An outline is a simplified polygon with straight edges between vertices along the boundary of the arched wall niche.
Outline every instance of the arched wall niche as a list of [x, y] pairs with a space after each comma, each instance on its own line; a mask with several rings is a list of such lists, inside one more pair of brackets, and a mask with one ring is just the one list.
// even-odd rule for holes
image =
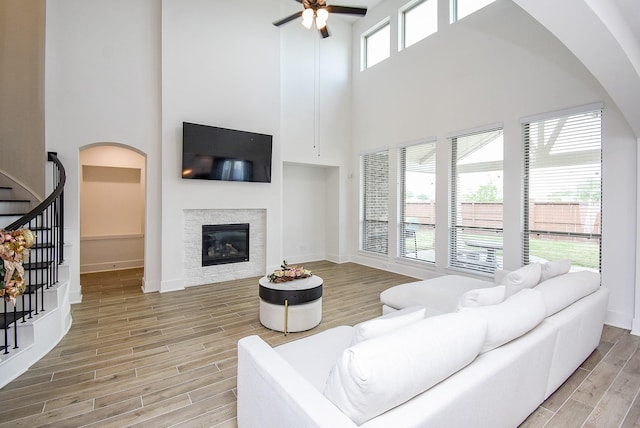
[[80, 181], [80, 273], [86, 273], [144, 267], [144, 256], [146, 197], [146, 155], [138, 150], [124, 144], [107, 142], [87, 145], [80, 149]]

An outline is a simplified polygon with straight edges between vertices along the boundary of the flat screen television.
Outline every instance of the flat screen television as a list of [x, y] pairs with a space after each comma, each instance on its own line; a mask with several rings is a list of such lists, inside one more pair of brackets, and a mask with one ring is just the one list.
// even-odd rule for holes
[[257, 182], [271, 183], [272, 139], [271, 135], [262, 134], [198, 124], [183, 122], [182, 178], [187, 179]]

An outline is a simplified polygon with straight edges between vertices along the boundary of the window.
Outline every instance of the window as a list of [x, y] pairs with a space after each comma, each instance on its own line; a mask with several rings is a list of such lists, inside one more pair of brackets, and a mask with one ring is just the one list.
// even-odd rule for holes
[[451, 0], [451, 9], [450, 22], [452, 23], [457, 21], [488, 5], [495, 0]]
[[401, 22], [400, 28], [402, 29], [401, 40], [401, 49], [408, 47], [432, 34], [436, 32], [438, 27], [437, 4], [437, 0], [418, 0], [409, 3], [405, 8], [401, 10], [400, 16]]
[[378, 63], [384, 60], [390, 56], [390, 25], [388, 20], [377, 26], [363, 37], [363, 48], [364, 56], [363, 61], [364, 69], [369, 68]]
[[400, 177], [400, 204], [399, 211], [400, 215], [399, 234], [399, 256], [401, 257], [435, 263], [435, 220], [436, 188], [436, 147], [435, 138], [432, 141], [400, 148], [399, 152], [400, 166], [399, 171]]
[[361, 230], [360, 249], [382, 254], [388, 254], [388, 191], [389, 187], [388, 172], [388, 150], [361, 155]]
[[599, 271], [601, 251], [601, 193], [602, 106], [595, 106], [594, 110], [531, 121], [523, 120], [524, 146], [525, 155], [524, 210], [523, 263], [570, 258], [574, 268]]
[[503, 133], [500, 125], [485, 131], [458, 136], [451, 138], [452, 169], [451, 174], [451, 190], [449, 264], [453, 267], [491, 273], [502, 267], [503, 239]]

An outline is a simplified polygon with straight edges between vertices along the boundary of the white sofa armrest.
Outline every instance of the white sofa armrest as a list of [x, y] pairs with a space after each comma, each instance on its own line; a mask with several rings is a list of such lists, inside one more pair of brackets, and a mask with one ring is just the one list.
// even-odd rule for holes
[[257, 335], [241, 338], [238, 343], [238, 374], [237, 379], [238, 391], [237, 416], [239, 428], [300, 427], [343, 427], [356, 428], [355, 424], [304, 378], [270, 346]]
[[542, 323], [556, 326], [558, 330], [558, 338], [550, 371], [545, 399], [555, 391], [582, 363], [599, 345], [607, 310], [609, 291], [606, 287], [600, 287], [597, 291], [577, 301], [555, 314], [545, 319]]

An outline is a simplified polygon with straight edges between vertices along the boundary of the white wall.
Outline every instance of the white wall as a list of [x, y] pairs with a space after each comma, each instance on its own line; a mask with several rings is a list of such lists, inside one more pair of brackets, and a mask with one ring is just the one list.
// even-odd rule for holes
[[[183, 209], [266, 209], [267, 239], [266, 270], [280, 265], [282, 251], [281, 207], [282, 187], [282, 163], [280, 131], [280, 39], [278, 29], [272, 26], [268, 17], [278, 12], [277, 0], [252, 0], [240, 2], [201, 0], [165, 0], [162, 5], [162, 271], [161, 292], [184, 288], [183, 256], [184, 251], [181, 233], [183, 229]], [[182, 125], [183, 121], [243, 130], [273, 135], [272, 183], [251, 183], [187, 180], [181, 179]]]
[[[288, 7], [299, 7], [278, 0], [234, 2], [219, 0], [151, 0], [135, 1], [73, 0], [47, 3], [47, 149], [58, 152], [68, 171], [66, 198], [67, 239], [77, 254], [69, 254], [71, 276], [79, 279], [79, 218], [80, 149], [102, 142], [115, 142], [138, 150], [147, 157], [147, 198], [145, 210], [145, 291], [167, 291], [184, 287], [182, 226], [184, 209], [267, 209], [267, 271], [278, 266], [282, 259], [282, 162], [289, 161], [332, 167], [326, 178], [336, 190], [332, 198], [346, 199], [344, 166], [350, 161], [344, 154], [350, 140], [350, 25], [337, 21], [331, 26], [332, 37], [316, 44], [317, 34], [305, 30], [296, 22], [283, 31], [270, 24]], [[187, 181], [180, 179], [181, 125], [184, 120], [274, 135], [272, 184]], [[334, 203], [325, 221], [331, 224], [330, 258], [346, 260], [347, 205]], [[316, 84], [322, 95], [314, 99], [315, 89], [308, 93], [309, 63], [300, 53], [308, 52], [310, 42], [315, 54], [327, 59], [317, 63]], [[281, 109], [287, 113], [310, 110], [314, 113], [302, 120], [281, 120]], [[81, 299], [80, 286], [75, 285], [75, 300]], [[284, 139], [279, 130], [286, 123]], [[288, 77], [301, 76], [302, 83]]]
[[[15, 197], [29, 199], [34, 202], [32, 208], [45, 198], [45, 167], [47, 156], [45, 150], [44, 90], [45, 60], [45, 22], [46, 4], [44, 0], [23, 1], [19, 0], [5, 0], [0, 3], [0, 63], [2, 67], [0, 74], [0, 139], [0, 171], [25, 188], [25, 195], [20, 191], [12, 193]], [[26, 169], [29, 173], [23, 174]]]
[[[292, 169], [284, 178], [285, 189], [283, 206], [285, 255], [296, 254], [299, 262], [317, 259], [324, 252], [324, 258], [336, 262], [349, 261], [347, 228], [349, 220], [350, 170], [349, 148], [351, 144], [351, 26], [349, 22], [332, 15], [328, 23], [329, 38], [321, 39], [317, 31], [304, 28], [298, 19], [278, 28], [281, 36], [281, 133], [283, 162], [296, 164], [295, 171], [302, 176], [295, 175]], [[308, 217], [308, 208], [301, 205], [292, 205], [286, 202], [287, 187], [298, 185], [288, 181], [307, 180], [316, 181], [320, 173], [315, 166], [325, 167], [323, 183], [326, 193], [321, 215], [315, 215], [316, 224], [301, 219]], [[305, 229], [314, 234], [321, 229], [325, 234], [323, 247], [310, 246], [309, 241], [302, 233], [290, 234], [285, 230], [292, 218], [302, 222], [295, 227], [301, 232]], [[299, 10], [299, 5], [288, 0], [282, 9], [278, 18]], [[314, 198], [313, 204], [317, 203], [316, 196], [308, 193], [305, 198]], [[303, 165], [307, 166], [306, 174]]]
[[640, 135], [640, 99], [637, 95], [640, 91], [640, 8], [636, 0], [567, 0], [560, 2], [552, 0], [513, 0], [520, 6], [540, 22], [551, 32], [558, 37], [601, 83], [615, 102], [636, 135]]
[[160, 183], [160, 42], [160, 4], [158, 0], [138, 0], [134, 2], [126, 0], [67, 0], [47, 2], [46, 33], [46, 76], [45, 80], [46, 138], [47, 150], [56, 151], [67, 170], [67, 183], [65, 187], [65, 238], [73, 250], [65, 253], [70, 272], [72, 301], [81, 300], [81, 288], [79, 282], [79, 239], [80, 225], [79, 206], [80, 167], [79, 154], [81, 148], [102, 142], [115, 142], [133, 148], [147, 156], [147, 187], [145, 265], [145, 287], [151, 290], [159, 290], [160, 276], [160, 208], [161, 204]]
[[[452, 25], [447, 24], [448, 0], [439, 0], [439, 32], [403, 51], [397, 52], [397, 11], [405, 0], [387, 0], [354, 25], [353, 50], [357, 49], [362, 33], [385, 17], [392, 16], [392, 53], [390, 58], [361, 73], [358, 56], [353, 58], [353, 148], [352, 169], [357, 172], [358, 152], [381, 147], [389, 147], [391, 176], [397, 177], [397, 144], [431, 136], [438, 137], [438, 228], [436, 236], [437, 262], [436, 268], [397, 260], [392, 253], [389, 257], [377, 257], [358, 252], [358, 217], [351, 216], [350, 250], [358, 262], [423, 277], [446, 273], [447, 229], [447, 184], [448, 134], [458, 131], [499, 122], [504, 124], [505, 148], [504, 262], [507, 269], [519, 267], [521, 200], [520, 194], [522, 146], [519, 118], [599, 102], [605, 102], [604, 125], [603, 181], [604, 185], [602, 282], [612, 291], [607, 322], [628, 328], [633, 314], [635, 258], [635, 199], [636, 143], [630, 128], [603, 88], [581, 63], [552, 35], [526, 13], [510, 1], [500, 0]], [[390, 184], [390, 248], [395, 249], [397, 217], [395, 203], [398, 188], [395, 181]], [[357, 212], [357, 200], [352, 201], [352, 211]], [[351, 191], [357, 192], [358, 183], [355, 179]]]
[[[570, 0], [559, 3], [549, 0], [513, 0], [534, 17], [562, 41], [593, 74], [603, 86], [622, 113], [636, 136], [640, 136], [640, 96], [640, 26], [640, 8], [635, 0]], [[632, 334], [640, 334], [640, 278], [636, 274], [635, 313], [632, 329]], [[636, 237], [636, 272], [638, 266], [640, 242]]]
[[[351, 131], [349, 116], [351, 109], [350, 88], [351, 26], [337, 19], [330, 24], [331, 38], [320, 40], [317, 32], [306, 30], [297, 20], [277, 29], [270, 22], [291, 12], [278, 1], [255, 1], [250, 4], [203, 0], [163, 2], [163, 246], [163, 260], [177, 263], [164, 263], [161, 290], [179, 289], [184, 285], [179, 268], [184, 253], [173, 231], [182, 220], [184, 209], [267, 209], [267, 254], [265, 271], [272, 271], [295, 248], [298, 262], [321, 257], [341, 261], [347, 258], [346, 230], [348, 210], [335, 199], [344, 196], [347, 187], [345, 147], [349, 147]], [[179, 178], [181, 141], [180, 128], [182, 120], [265, 133], [274, 135], [272, 184], [185, 181]], [[332, 204], [322, 202], [325, 214], [315, 217], [316, 222], [303, 221], [308, 215], [309, 204], [288, 203], [288, 190], [305, 185], [297, 179], [310, 180], [314, 193], [319, 188], [330, 188]], [[303, 233], [289, 234], [286, 229], [291, 219], [296, 219], [296, 229], [319, 236], [312, 245]], [[291, 180], [283, 175], [283, 162], [308, 165], [296, 170]], [[316, 166], [331, 167], [318, 177]]]
[[[506, 188], [505, 215], [505, 265], [512, 269], [518, 262], [520, 204], [519, 194], [521, 147], [519, 117], [601, 101], [605, 103], [603, 284], [612, 289], [609, 317], [615, 324], [626, 325], [633, 311], [634, 246], [636, 209], [636, 142], [625, 120], [597, 81], [561, 43], [511, 1], [501, 0], [451, 26], [443, 16], [440, 32], [364, 72], [359, 71], [359, 34], [384, 17], [395, 14], [403, 1], [388, 0], [355, 22], [353, 31], [344, 21], [330, 20], [331, 38], [317, 41], [295, 21], [276, 29], [270, 23], [296, 7], [296, 2], [273, 0], [226, 1], [222, 0], [70, 0], [47, 2], [46, 37], [46, 150], [56, 151], [67, 167], [66, 212], [67, 239], [75, 249], [69, 256], [74, 299], [80, 299], [79, 274], [79, 149], [99, 142], [116, 142], [136, 149], [147, 156], [147, 192], [144, 290], [165, 291], [184, 287], [182, 227], [185, 209], [267, 209], [267, 271], [277, 266], [285, 253], [283, 242], [283, 162], [332, 167], [326, 170], [325, 188], [337, 190], [326, 197], [337, 208], [325, 220], [327, 258], [339, 261], [355, 261], [422, 277], [445, 272], [447, 228], [438, 228], [438, 269], [400, 262], [393, 257], [369, 257], [358, 252], [358, 152], [373, 148], [390, 147], [392, 176], [396, 176], [396, 145], [434, 134], [439, 139], [439, 159], [447, 159], [446, 134], [498, 121], [505, 124], [505, 178]], [[273, 180], [272, 184], [187, 182], [180, 179], [181, 124], [184, 120], [274, 134]], [[440, 180], [437, 199], [446, 200], [446, 180]], [[446, 204], [439, 204], [438, 218], [447, 219]], [[440, 11], [447, 11], [449, 0], [438, 0]], [[309, 66], [310, 48], [320, 61]], [[396, 196], [396, 183], [391, 183], [392, 201]], [[438, 173], [446, 175], [446, 165], [440, 164]], [[396, 223], [394, 202], [391, 221]]]
[[336, 190], [331, 188], [328, 183], [330, 168], [312, 167], [294, 164], [284, 164], [283, 217], [283, 259], [290, 263], [298, 263], [316, 260], [325, 260], [327, 256], [327, 232], [326, 227], [328, 215], [336, 211], [329, 201], [328, 195]]

